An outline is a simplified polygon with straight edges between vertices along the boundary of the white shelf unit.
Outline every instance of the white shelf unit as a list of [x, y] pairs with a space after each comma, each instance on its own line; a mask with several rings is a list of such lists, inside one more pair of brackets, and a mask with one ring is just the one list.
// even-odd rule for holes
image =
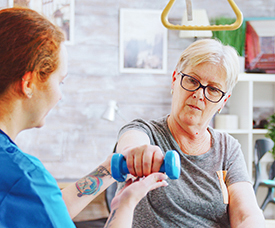
[[274, 112], [275, 102], [275, 74], [249, 74], [243, 73], [239, 75], [239, 80], [233, 91], [228, 103], [229, 110], [229, 114], [236, 115], [238, 116], [238, 129], [234, 130], [225, 129], [221, 131], [227, 132], [237, 139], [240, 143], [244, 154], [248, 170], [251, 179], [253, 179], [253, 174], [254, 146], [255, 140], [260, 138], [264, 138], [267, 131], [266, 129], [253, 129], [253, 108], [257, 107], [261, 109], [272, 108]]

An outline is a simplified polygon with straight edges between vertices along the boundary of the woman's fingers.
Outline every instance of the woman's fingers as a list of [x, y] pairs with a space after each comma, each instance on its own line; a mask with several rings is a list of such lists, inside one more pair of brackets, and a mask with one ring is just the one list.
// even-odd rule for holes
[[152, 163], [152, 167], [151, 171], [154, 172], [159, 172], [161, 166], [163, 162], [164, 158], [163, 154], [160, 148], [158, 147], [157, 146], [153, 155]]
[[152, 168], [153, 158], [154, 154], [153, 156], [153, 151], [148, 150], [143, 153], [142, 167], [143, 165], [143, 176], [147, 176], [152, 173]]
[[135, 169], [135, 163], [134, 165], [135, 157], [135, 156], [133, 152], [131, 151], [127, 154], [126, 159], [127, 167], [130, 173], [131, 174], [135, 176], [137, 176]]
[[138, 148], [137, 148], [135, 152], [136, 152], [134, 156], [134, 167], [136, 174], [136, 176], [141, 177], [143, 176], [143, 154], [147, 151], [143, 149], [145, 148], [144, 147], [140, 147]]
[[125, 154], [127, 154], [126, 158], [127, 166], [129, 171], [132, 175], [141, 177], [143, 176], [147, 176], [152, 173], [154, 172], [158, 172], [163, 162], [163, 155], [159, 147], [157, 146], [147, 145], [143, 145], [143, 146], [132, 148]]
[[129, 149], [129, 152], [128, 152], [126, 157], [127, 167], [130, 173], [131, 174], [135, 176], [143, 176], [143, 167], [142, 162], [143, 164], [143, 158], [144, 148], [142, 147], [137, 147]]

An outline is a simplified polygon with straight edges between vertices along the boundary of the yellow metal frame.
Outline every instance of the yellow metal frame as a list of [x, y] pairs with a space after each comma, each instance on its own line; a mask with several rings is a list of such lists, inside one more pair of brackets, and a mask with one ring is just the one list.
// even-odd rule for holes
[[168, 14], [170, 11], [175, 1], [176, 0], [170, 0], [166, 7], [164, 9], [161, 15], [161, 20], [163, 24], [167, 29], [176, 30], [210, 30], [214, 31], [227, 30], [234, 30], [238, 29], [241, 25], [243, 21], [243, 15], [242, 13], [235, 3], [234, 0], [228, 0], [229, 3], [233, 10], [236, 15], [236, 20], [233, 24], [227, 25], [219, 25], [199, 26], [193, 26], [187, 25], [189, 26], [183, 25], [174, 25], [168, 22]]

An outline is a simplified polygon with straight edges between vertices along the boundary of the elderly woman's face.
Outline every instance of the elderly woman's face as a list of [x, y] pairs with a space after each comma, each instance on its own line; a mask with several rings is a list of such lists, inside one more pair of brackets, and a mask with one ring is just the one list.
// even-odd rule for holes
[[[173, 91], [174, 90], [172, 102], [172, 112], [171, 114], [176, 120], [179, 124], [193, 125], [197, 125], [198, 128], [207, 127], [210, 121], [219, 108], [223, 107], [228, 97], [221, 99], [218, 103], [214, 103], [205, 98], [204, 89], [200, 88], [193, 92], [188, 91], [181, 87], [181, 80], [182, 76], [176, 72], [172, 84]], [[226, 93], [226, 73], [224, 69], [216, 65], [209, 63], [203, 63], [193, 67], [188, 67], [181, 71], [183, 73], [191, 76], [196, 79], [204, 86], [209, 86], [214, 87]]]

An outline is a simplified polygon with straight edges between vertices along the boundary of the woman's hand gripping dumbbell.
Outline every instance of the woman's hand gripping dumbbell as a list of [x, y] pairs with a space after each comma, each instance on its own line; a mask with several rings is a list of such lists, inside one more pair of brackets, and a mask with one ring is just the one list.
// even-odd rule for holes
[[[172, 150], [168, 151], [167, 151], [163, 162], [160, 168], [159, 172], [165, 172], [167, 176], [171, 179], [178, 179], [180, 174], [180, 160], [179, 155], [176, 151]], [[129, 170], [128, 170], [126, 161], [125, 157], [121, 154], [115, 154], [112, 156], [111, 163], [111, 169], [112, 177], [118, 181], [119, 182], [124, 182], [126, 179], [128, 173], [129, 175]]]

